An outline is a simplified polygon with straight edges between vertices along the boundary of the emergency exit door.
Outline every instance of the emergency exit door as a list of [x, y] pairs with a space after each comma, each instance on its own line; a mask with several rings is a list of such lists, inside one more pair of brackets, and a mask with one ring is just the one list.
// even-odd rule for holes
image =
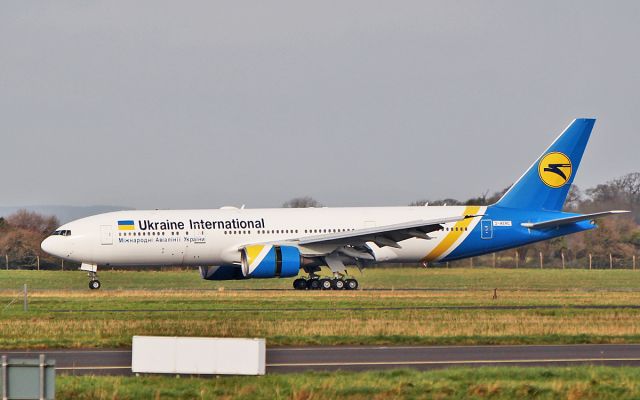
[[492, 239], [493, 237], [493, 227], [492, 220], [482, 220], [481, 223], [481, 238], [484, 239]]

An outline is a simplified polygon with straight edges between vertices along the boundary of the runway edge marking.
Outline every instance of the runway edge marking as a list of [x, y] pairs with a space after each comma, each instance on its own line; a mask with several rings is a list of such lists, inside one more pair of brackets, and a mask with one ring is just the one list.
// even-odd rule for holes
[[603, 362], [612, 362], [633, 361], [640, 362], [640, 358], [575, 358], [573, 359], [533, 359], [511, 360], [454, 360], [448, 361], [444, 360], [440, 361], [408, 361], [386, 362], [374, 362], [320, 363], [294, 363], [288, 364], [282, 363], [270, 364], [266, 364], [267, 367], [284, 367], [327, 366], [355, 366], [378, 365], [437, 365], [460, 364], [499, 364], [522, 363], [539, 363], [594, 362], [598, 361]]

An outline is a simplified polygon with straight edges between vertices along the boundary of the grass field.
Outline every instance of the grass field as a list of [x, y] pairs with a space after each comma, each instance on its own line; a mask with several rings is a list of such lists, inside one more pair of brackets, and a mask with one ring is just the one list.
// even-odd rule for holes
[[[91, 347], [129, 347], [133, 335], [160, 335], [266, 337], [269, 345], [340, 344], [478, 344], [620, 343], [640, 342], [640, 310], [629, 308], [607, 309], [577, 309], [574, 305], [640, 305], [640, 272], [626, 270], [598, 271], [570, 270], [416, 269], [368, 269], [360, 280], [364, 287], [433, 288], [425, 291], [321, 291], [317, 292], [237, 290], [231, 288], [289, 287], [291, 280], [275, 280], [215, 283], [200, 280], [196, 271], [174, 272], [104, 272], [101, 277], [105, 290], [93, 291], [85, 290], [86, 278], [81, 272], [0, 271], [0, 348]], [[506, 310], [502, 309], [446, 309], [451, 306], [562, 306], [556, 309]], [[21, 288], [25, 282], [30, 286], [29, 312], [22, 312]], [[498, 299], [492, 299], [493, 288], [498, 288]], [[192, 290], [206, 287], [213, 290]]]
[[111, 400], [134, 399], [288, 399], [296, 400], [347, 399], [369, 400], [374, 399], [553, 399], [637, 399], [640, 395], [640, 368], [579, 367], [563, 368], [486, 368], [459, 368], [422, 372], [407, 370], [355, 373], [346, 372], [286, 374], [257, 377], [185, 378], [161, 377], [80, 377], [62, 376], [57, 378], [57, 399], [107, 399]]
[[[640, 271], [626, 270], [539, 269], [445, 268], [389, 268], [367, 269], [361, 273], [355, 269], [351, 271], [359, 281], [362, 288], [426, 288], [449, 289], [516, 289], [571, 290], [575, 289], [596, 290], [640, 290]], [[100, 278], [104, 289], [207, 289], [216, 290], [222, 288], [236, 289], [241, 288], [248, 289], [267, 288], [291, 289], [293, 279], [278, 279], [231, 281], [207, 281], [200, 279], [198, 270], [172, 271], [106, 271], [100, 271]], [[10, 289], [21, 290], [24, 283], [33, 289], [87, 289], [87, 275], [79, 271], [28, 271], [0, 270], [0, 289]]]

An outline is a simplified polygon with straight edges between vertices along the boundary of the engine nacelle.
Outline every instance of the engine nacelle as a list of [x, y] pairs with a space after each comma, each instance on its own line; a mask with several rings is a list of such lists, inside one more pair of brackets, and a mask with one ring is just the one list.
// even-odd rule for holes
[[207, 280], [236, 280], [247, 279], [243, 274], [240, 266], [236, 265], [223, 265], [217, 266], [199, 267], [201, 278]]
[[242, 274], [247, 278], [263, 278], [286, 277], [292, 277], [298, 275], [301, 265], [301, 258], [299, 248], [292, 246], [256, 245], [249, 245], [241, 250], [242, 270]]

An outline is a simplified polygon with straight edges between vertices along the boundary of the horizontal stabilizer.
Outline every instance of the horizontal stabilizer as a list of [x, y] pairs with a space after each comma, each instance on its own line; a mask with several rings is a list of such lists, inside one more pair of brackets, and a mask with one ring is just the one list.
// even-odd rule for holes
[[574, 223], [587, 220], [592, 220], [597, 218], [602, 217], [627, 213], [630, 211], [620, 210], [614, 210], [612, 211], [608, 211], [589, 214], [580, 215], [569, 217], [540, 222], [532, 223], [522, 223], [521, 226], [531, 229], [542, 229], [556, 227], [560, 226]]

